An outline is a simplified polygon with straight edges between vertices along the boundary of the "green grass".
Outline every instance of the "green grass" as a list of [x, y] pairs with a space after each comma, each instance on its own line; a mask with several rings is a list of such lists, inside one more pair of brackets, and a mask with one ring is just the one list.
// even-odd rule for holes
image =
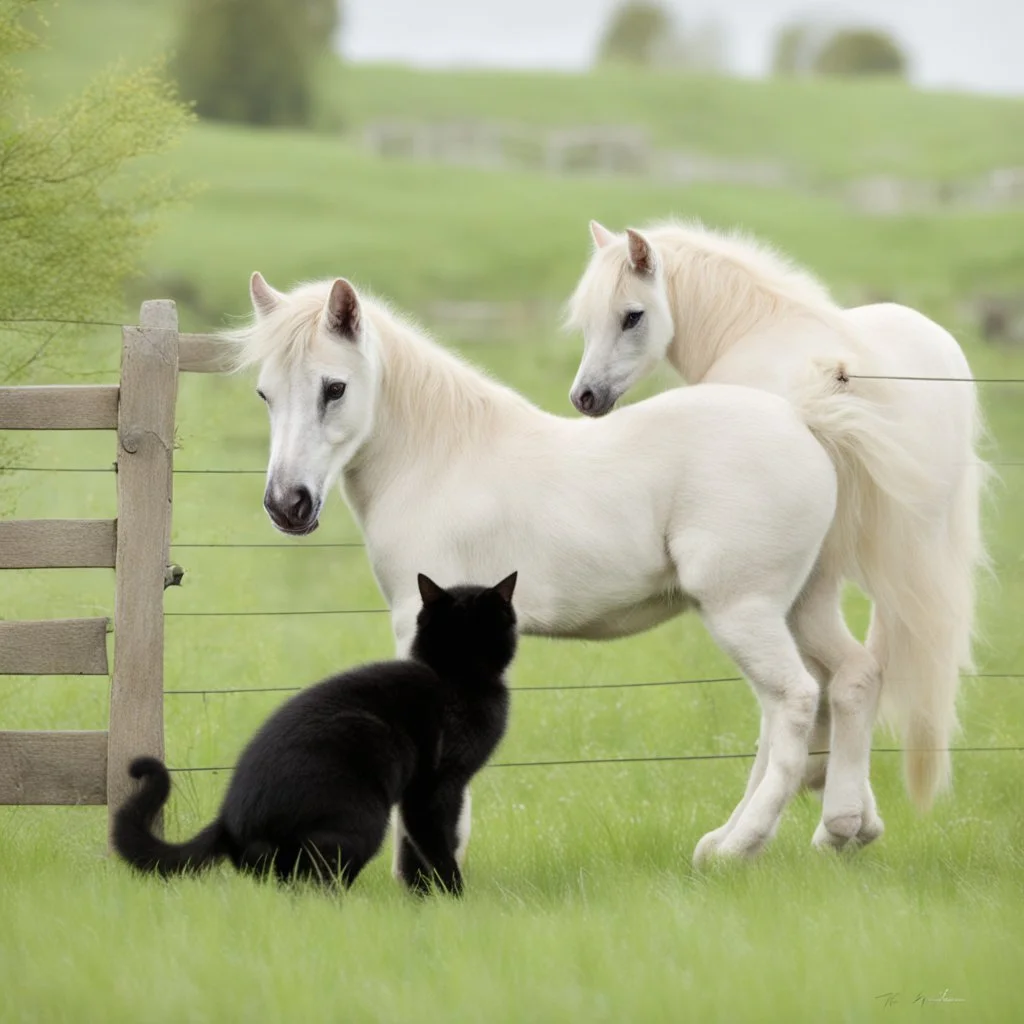
[[895, 296], [949, 319], [957, 314], [956, 299], [976, 292], [1013, 287], [1024, 271], [1024, 210], [936, 217], [857, 218], [832, 201], [738, 187], [641, 187], [624, 181], [559, 179], [525, 172], [504, 174], [378, 160], [337, 141], [313, 135], [200, 126], [172, 158], [169, 166], [205, 188], [193, 207], [170, 217], [152, 252], [149, 291], [180, 293], [183, 279], [200, 297], [201, 309], [188, 321], [194, 326], [248, 310], [246, 278], [256, 268], [283, 288], [302, 278], [347, 274], [414, 311], [425, 312], [434, 300], [465, 299], [562, 301], [569, 293], [589, 253], [588, 219], [594, 216], [615, 227], [669, 216], [698, 217], [723, 228], [741, 227], [765, 237], [815, 268], [844, 298], [860, 302], [866, 292]]
[[[917, 92], [897, 83], [775, 80], [762, 83], [655, 72], [643, 74], [609, 70], [580, 74], [546, 74], [499, 71], [428, 72], [383, 65], [347, 65], [329, 61], [318, 72], [319, 119], [324, 131], [334, 136], [340, 127], [357, 132], [368, 120], [383, 117], [421, 119], [486, 118], [542, 128], [602, 124], [634, 124], [647, 127], [655, 145], [734, 158], [780, 161], [800, 180], [820, 183], [880, 173], [947, 180], [1024, 162], [1024, 100]], [[32, 62], [34, 91], [41, 104], [52, 105], [112, 61], [141, 62], [175, 46], [177, 0], [62, 0], [50, 9], [49, 51]]]
[[[873, 774], [888, 833], [856, 857], [821, 856], [808, 847], [819, 809], [811, 799], [796, 801], [770, 851], [759, 863], [696, 874], [688, 862], [699, 835], [722, 822], [741, 793], [748, 762], [734, 760], [489, 769], [478, 779], [466, 901], [416, 903], [396, 889], [383, 855], [344, 898], [262, 887], [226, 872], [169, 885], [139, 879], [104, 857], [105, 810], [0, 808], [0, 1021], [636, 1021], [897, 1020], [918, 1012], [997, 1022], [1019, 1017], [1018, 978], [1024, 950], [1024, 825], [1020, 797], [1024, 753], [958, 754], [955, 793], [923, 820], [908, 810], [896, 755], [876, 755]], [[135, 294], [193, 294], [182, 320], [199, 328], [246, 310], [246, 277], [257, 267], [282, 288], [304, 277], [345, 273], [417, 312], [436, 299], [563, 300], [586, 258], [589, 216], [617, 225], [678, 213], [758, 231], [813, 268], [846, 300], [882, 292], [917, 305], [959, 332], [979, 376], [1024, 376], [1024, 352], [981, 345], [959, 313], [960, 300], [979, 291], [1021, 287], [1024, 275], [1024, 213], [859, 220], [829, 200], [739, 188], [669, 188], [377, 162], [333, 137], [200, 127], [170, 161], [177, 173], [208, 186], [195, 205], [170, 217]], [[352, 122], [379, 114], [473, 113], [561, 121], [647, 117], [659, 138], [727, 152], [779, 155], [817, 173], [853, 174], [866, 165], [939, 175], [1021, 159], [1020, 104], [919, 95], [893, 88], [712, 83], [684, 80], [422, 74], [373, 68], [345, 70], [337, 88]], [[756, 702], [742, 683], [514, 694], [512, 727], [497, 761], [749, 752], [756, 733]], [[297, 685], [390, 651], [386, 615], [256, 619], [172, 618], [166, 621], [168, 690]], [[287, 549], [176, 549], [186, 585], [166, 595], [167, 611], [379, 607], [380, 600], [362, 549], [320, 550], [298, 541]], [[711, 677], [734, 673], [691, 617], [639, 637], [603, 645], [526, 639], [512, 675], [516, 687]], [[172, 27], [166, 3], [64, 2], [51, 55], [34, 67], [44, 101], [78, 85], [103, 60], [158, 50]], [[177, 466], [262, 468], [267, 448], [264, 413], [245, 379], [182, 378]], [[985, 587], [983, 670], [1023, 673], [1024, 467], [1006, 466], [988, 511], [997, 578]], [[167, 756], [173, 766], [226, 766], [282, 695], [167, 695]], [[260, 507], [260, 476], [184, 476], [175, 478], [174, 543], [276, 541]], [[542, 319], [514, 344], [472, 346], [470, 356], [550, 410], [564, 413], [579, 346]], [[104, 728], [109, 697], [102, 679], [5, 679], [0, 687], [3, 728]], [[111, 573], [7, 572], [0, 583], [0, 617], [23, 618], [110, 613]], [[24, 517], [114, 515], [114, 476], [25, 474], [0, 479], [0, 496]], [[982, 678], [964, 681], [963, 746], [1024, 745], [1024, 683]], [[999, 459], [1024, 463], [1024, 386], [988, 385], [982, 390]], [[35, 436], [21, 460], [35, 466], [104, 466], [115, 456], [112, 436]], [[213, 772], [176, 776], [167, 830], [182, 836], [213, 815], [227, 776]], [[118, 336], [111, 330], [86, 339], [61, 369], [40, 368], [35, 381], [66, 379], [71, 369], [114, 380]], [[358, 540], [355, 525], [336, 498], [312, 542]], [[850, 599], [850, 621], [864, 628], [864, 603]], [[943, 992], [965, 1003], [915, 1006]], [[785, 109], [808, 115], [808, 124], [782, 124]], [[675, 93], [707, 101], [669, 104]]]
[[[741, 792], [747, 761], [488, 769], [475, 787], [476, 817], [464, 904], [417, 903], [396, 890], [382, 856], [344, 898], [278, 891], [223, 873], [170, 885], [139, 879], [103, 857], [103, 809], [3, 809], [0, 813], [0, 972], [4, 1021], [460, 1020], [883, 1020], [921, 1010], [912, 999], [947, 992], [967, 1003], [928, 1008], [978, 1021], [1012, 1020], [1024, 934], [1019, 911], [1024, 884], [1019, 786], [1024, 754], [959, 754], [956, 792], [925, 820], [914, 818], [901, 791], [898, 757], [878, 754], [873, 771], [888, 833], [856, 857], [826, 857], [808, 848], [818, 809], [811, 798], [796, 802], [768, 856], [755, 865], [694, 874], [688, 860], [701, 833], [722, 821]], [[515, 693], [512, 728], [497, 761], [747, 751], [756, 732], [756, 703], [741, 683], [628, 690]], [[167, 689], [297, 685], [389, 650], [385, 616], [351, 618], [173, 619], [167, 621]], [[290, 550], [176, 550], [188, 573], [184, 588], [167, 594], [168, 611], [380, 606], [362, 550], [307, 550], [298, 542]], [[639, 637], [605, 645], [527, 639], [512, 675], [517, 686], [691, 678], [733, 673], [691, 617]], [[264, 414], [244, 381], [184, 377], [180, 397], [181, 466], [260, 466]], [[282, 695], [166, 696], [168, 761], [175, 766], [225, 766]], [[174, 542], [274, 540], [260, 508], [260, 478], [179, 476], [176, 481]], [[1008, 468], [992, 528], [1001, 584], [986, 600], [986, 670], [1024, 670], [1018, 611], [1022, 600], [1020, 503], [1024, 498], [1024, 470]], [[0, 694], [0, 714], [7, 728], [98, 728], [105, 722], [107, 695], [103, 681], [46, 679], [7, 682]], [[53, 616], [110, 610], [109, 573], [15, 573], [5, 577], [0, 615]], [[473, 350], [479, 359], [550, 408], [561, 408], [573, 347], [554, 343]], [[1020, 745], [1022, 694], [1019, 681], [976, 680], [965, 683], [964, 746]], [[37, 478], [18, 495], [20, 515], [110, 514], [113, 510], [112, 477]], [[213, 774], [177, 775], [167, 827], [184, 836], [212, 814], [227, 777]], [[101, 465], [113, 455], [109, 437], [43, 438], [32, 460], [38, 464]], [[1024, 438], [1024, 408], [1013, 390], [988, 387], [994, 432], [1006, 448]], [[357, 532], [336, 499], [314, 541], [354, 539]], [[979, 373], [1022, 374], [1024, 362], [973, 351]], [[901, 1005], [885, 1009], [877, 995], [901, 992]], [[863, 606], [852, 601], [852, 619], [863, 627]]]

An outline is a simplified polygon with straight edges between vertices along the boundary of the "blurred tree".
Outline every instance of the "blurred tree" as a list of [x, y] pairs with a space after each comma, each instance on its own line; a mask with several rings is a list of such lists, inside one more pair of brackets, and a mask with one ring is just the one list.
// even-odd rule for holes
[[673, 21], [669, 13], [661, 4], [644, 0], [628, 0], [614, 11], [598, 46], [597, 59], [599, 63], [619, 63], [648, 66], [659, 63], [660, 54], [675, 45]]
[[772, 70], [775, 75], [795, 75], [805, 73], [810, 70], [815, 56], [812, 37], [813, 33], [810, 25], [800, 22], [795, 22], [783, 26], [776, 35], [773, 52]]
[[[154, 214], [185, 193], [164, 174], [124, 170], [133, 159], [163, 152], [180, 137], [193, 115], [176, 98], [159, 65], [130, 74], [104, 73], [53, 116], [38, 118], [27, 113], [23, 78], [13, 59], [40, 42], [26, 19], [36, 0], [0, 0], [0, 221], [3, 225], [3, 243], [0, 247], [0, 384], [16, 381], [60, 343], [65, 347], [74, 330], [51, 321], [108, 319], [121, 313], [124, 280], [139, 269], [142, 247], [155, 225]], [[51, 320], [44, 324], [28, 322], [39, 318]]]
[[814, 59], [813, 70], [821, 75], [884, 75], [905, 77], [908, 63], [906, 56], [897, 41], [889, 34], [881, 30], [866, 28], [848, 28], [838, 30], [824, 44]]
[[668, 10], [659, 3], [642, 0], [628, 0], [613, 12], [597, 50], [596, 63], [614, 63], [651, 67], [659, 66], [701, 72], [721, 72], [727, 67], [728, 33], [723, 24], [715, 19], [707, 19], [688, 32], [683, 32]]
[[312, 101], [312, 77], [318, 58], [328, 51], [340, 25], [340, 0], [184, 0], [175, 72], [183, 95], [194, 101], [198, 114], [205, 118], [262, 125], [305, 125], [310, 121]]

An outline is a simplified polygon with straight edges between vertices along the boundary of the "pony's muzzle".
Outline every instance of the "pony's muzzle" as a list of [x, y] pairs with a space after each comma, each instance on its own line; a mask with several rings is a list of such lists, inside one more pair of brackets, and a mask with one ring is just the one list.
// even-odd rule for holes
[[317, 528], [320, 503], [307, 487], [300, 485], [280, 490], [271, 484], [267, 487], [264, 497], [264, 507], [274, 526], [280, 531], [288, 534], [302, 536], [310, 533]]
[[616, 401], [609, 388], [598, 386], [588, 385], [574, 387], [570, 393], [570, 399], [575, 408], [580, 412], [589, 417], [598, 417], [610, 412]]

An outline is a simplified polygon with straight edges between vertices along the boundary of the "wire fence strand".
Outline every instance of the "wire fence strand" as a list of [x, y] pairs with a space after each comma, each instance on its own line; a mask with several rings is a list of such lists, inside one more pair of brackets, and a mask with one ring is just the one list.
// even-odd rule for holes
[[328, 542], [298, 543], [294, 542], [261, 542], [247, 543], [239, 542], [217, 543], [213, 542], [195, 543], [171, 543], [170, 548], [179, 550], [214, 549], [284, 549], [296, 551], [306, 549], [328, 549], [365, 548], [365, 543], [356, 541], [350, 542]]
[[316, 609], [296, 610], [292, 609], [274, 610], [207, 611], [176, 611], [164, 612], [164, 618], [216, 618], [316, 616], [351, 615], [384, 614], [390, 613], [388, 608], [349, 608], [347, 609]]
[[[117, 464], [103, 467], [85, 467], [0, 465], [0, 473], [104, 473], [117, 474]], [[265, 477], [267, 468], [238, 469], [237, 468], [195, 468], [175, 469], [171, 472], [176, 476], [252, 476]], [[1024, 466], [1024, 459], [1010, 458], [1006, 459], [983, 460], [988, 467], [1017, 467]]]
[[[486, 767], [490, 769], [548, 767], [571, 767], [589, 765], [603, 765], [671, 762], [695, 762], [749, 760], [757, 756], [754, 751], [733, 753], [620, 756], [589, 758], [494, 762]], [[947, 752], [953, 754], [1006, 753], [1024, 753], [1024, 745], [1007, 745], [1003, 746], [979, 746], [944, 748], [919, 748], [927, 752]], [[169, 768], [169, 772], [184, 773], [208, 773], [231, 772], [235, 766], [182, 766]], [[897, 747], [872, 748], [871, 754], [903, 754], [905, 749]], [[810, 752], [809, 756], [824, 755], [829, 751], [819, 750]]]
[[25, 318], [0, 318], [0, 324], [49, 324], [83, 326], [98, 326], [122, 328], [128, 326], [114, 321], [94, 320], [82, 320], [55, 318], [23, 317]]
[[[710, 684], [742, 681], [742, 676], [723, 676], [702, 678], [636, 682], [526, 686], [511, 686], [507, 689], [516, 692], [543, 692], [639, 688]], [[206, 695], [275, 692], [298, 692], [304, 688], [297, 686], [287, 687], [260, 687], [248, 688], [164, 690], [165, 695]]]
[[909, 375], [886, 375], [846, 374], [849, 379], [912, 381], [931, 382], [956, 382], [994, 384], [1024, 384], [1024, 378], [992, 378], [958, 377], [921, 376]]
[[[634, 689], [745, 682], [743, 675], [723, 676], [651, 681], [528, 686], [511, 686], [507, 688], [512, 692], [531, 693]], [[164, 691], [164, 696], [210, 696], [271, 693], [295, 693], [305, 689], [300, 686], [273, 686], [269, 687], [250, 687], [169, 689]], [[1024, 672], [985, 672], [981, 673], [962, 674], [962, 679], [980, 679], [1019, 681], [1024, 679]]]

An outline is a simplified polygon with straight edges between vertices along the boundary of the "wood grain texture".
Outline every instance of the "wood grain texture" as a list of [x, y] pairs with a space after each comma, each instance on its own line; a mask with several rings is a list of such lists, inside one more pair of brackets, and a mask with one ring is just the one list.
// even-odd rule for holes
[[0, 569], [53, 568], [113, 568], [115, 563], [116, 541], [116, 520], [16, 520], [12, 521], [0, 521]]
[[179, 368], [181, 372], [213, 372], [222, 373], [231, 372], [234, 368], [235, 349], [230, 343], [215, 335], [205, 334], [181, 334], [179, 342]]
[[118, 539], [116, 557], [115, 620], [115, 654], [110, 709], [106, 796], [111, 807], [119, 807], [135, 786], [127, 773], [130, 761], [141, 754], [163, 758], [163, 667], [164, 647], [163, 592], [168, 557], [171, 516], [173, 436], [178, 369], [177, 315], [173, 302], [143, 303], [140, 328], [124, 328], [118, 432]]
[[84, 618], [78, 619], [30, 621], [0, 621], [0, 675], [108, 675], [108, 667], [106, 638], [110, 621], [106, 618]]
[[119, 388], [115, 385], [97, 385], [93, 386], [50, 386], [0, 387], [0, 429], [28, 430], [116, 429], [118, 421]]
[[106, 803], [107, 732], [26, 732], [0, 732], [0, 804], [69, 805], [101, 805]]

